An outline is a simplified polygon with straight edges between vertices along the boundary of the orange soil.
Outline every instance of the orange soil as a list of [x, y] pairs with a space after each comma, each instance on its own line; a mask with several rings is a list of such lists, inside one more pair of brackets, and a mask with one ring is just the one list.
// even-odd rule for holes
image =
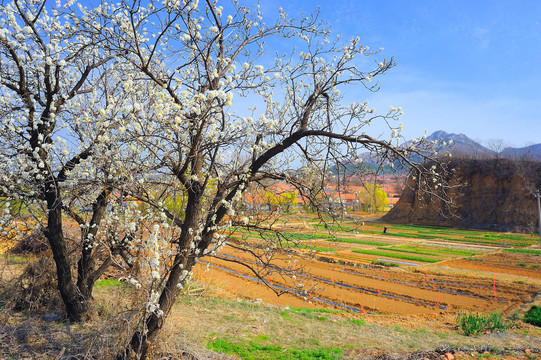
[[[524, 268], [515, 264], [522, 262], [529, 264], [536, 257], [520, 254], [496, 253], [483, 256], [483, 262], [460, 260], [450, 260], [440, 263], [447, 266], [484, 271], [480, 273], [472, 271], [471, 275], [448, 273], [436, 265], [425, 265], [420, 268], [409, 267], [391, 268], [351, 266], [349, 262], [347, 266], [321, 261], [322, 258], [309, 260], [298, 258], [297, 269], [306, 268], [315, 279], [298, 277], [309, 290], [315, 286], [318, 290], [310, 295], [360, 310], [382, 314], [413, 314], [424, 315], [444, 312], [448, 314], [463, 310], [481, 312], [498, 310], [508, 314], [514, 312], [522, 305], [530, 301], [541, 288], [539, 282], [530, 283], [529, 278], [541, 279], [541, 270], [533, 268]], [[200, 280], [213, 283], [228, 290], [233, 296], [250, 299], [261, 299], [267, 303], [300, 307], [329, 307], [330, 305], [311, 299], [308, 295], [306, 300], [286, 293], [278, 297], [263, 284], [244, 278], [238, 274], [254, 277], [247, 269], [229, 261], [213, 259], [211, 266], [197, 265], [195, 271]], [[270, 283], [282, 286], [289, 287], [291, 281], [276, 274], [271, 276]], [[502, 273], [524, 276], [524, 283], [511, 282], [501, 276]], [[226, 249], [223, 254], [243, 257]], [[277, 266], [286, 267], [286, 263], [278, 261]], [[338, 284], [353, 286], [357, 288], [347, 288]], [[223, 271], [217, 267], [228, 269], [232, 272]], [[318, 279], [322, 279], [335, 283], [328, 283]], [[370, 256], [355, 254], [369, 258]], [[436, 309], [436, 305], [444, 308]]]
[[541, 269], [536, 266], [539, 266], [537, 257], [520, 254], [510, 253], [493, 253], [479, 257], [480, 262], [463, 259], [448, 261], [441, 263], [443, 265], [460, 268], [485, 271], [503, 274], [509, 274], [521, 276], [538, 279], [541, 279]]

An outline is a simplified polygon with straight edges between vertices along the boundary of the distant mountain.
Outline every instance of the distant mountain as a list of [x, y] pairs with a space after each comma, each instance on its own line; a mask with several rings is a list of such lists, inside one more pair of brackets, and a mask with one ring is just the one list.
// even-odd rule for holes
[[502, 158], [512, 160], [522, 160], [541, 161], [541, 144], [537, 144], [519, 148], [508, 147], [498, 152], [490, 149], [474, 141], [463, 134], [454, 134], [439, 130], [433, 133], [427, 139], [431, 141], [436, 140], [443, 140], [448, 143], [452, 139], [452, 143], [451, 147], [443, 147], [438, 151], [444, 150], [448, 150], [454, 157], [474, 159], [481, 159]]
[[541, 144], [537, 144], [529, 146], [520, 148], [514, 148], [510, 147], [506, 148], [501, 152], [501, 156], [508, 159], [517, 160], [532, 160], [541, 161]]
[[442, 130], [440, 130], [433, 133], [427, 137], [427, 140], [432, 141], [442, 141], [451, 145], [440, 146], [435, 149], [440, 153], [446, 151], [450, 152], [453, 157], [479, 158], [494, 157], [496, 153], [471, 139], [463, 134], [448, 133]]
[[[463, 134], [448, 133], [442, 130], [439, 130], [426, 137], [428, 141], [438, 141], [440, 144], [436, 146], [435, 150], [441, 154], [449, 152], [453, 158], [474, 159], [486, 159], [503, 158], [513, 160], [524, 160], [541, 161], [541, 144], [533, 145], [521, 148], [514, 148], [508, 147], [499, 152], [490, 149], [482, 145]], [[400, 169], [395, 163], [394, 171], [388, 164], [380, 165], [380, 158], [376, 155], [367, 152], [359, 155], [359, 158], [363, 160], [363, 164], [368, 170], [375, 171], [379, 168], [379, 173], [389, 173]], [[422, 161], [420, 157], [415, 157], [411, 159], [416, 162]], [[355, 171], [353, 166], [347, 166], [349, 171]], [[334, 167], [332, 170], [337, 171]]]

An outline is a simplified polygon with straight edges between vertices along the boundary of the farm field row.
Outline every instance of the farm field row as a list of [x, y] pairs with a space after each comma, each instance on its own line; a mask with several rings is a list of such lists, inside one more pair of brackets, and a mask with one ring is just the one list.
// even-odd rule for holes
[[[282, 293], [279, 297], [258, 278], [246, 268], [238, 265], [235, 261], [251, 262], [257, 268], [256, 259], [247, 257], [232, 248], [226, 247], [216, 259], [202, 259], [203, 263], [195, 267], [196, 277], [205, 282], [211, 281], [225, 288], [234, 295], [248, 299], [262, 299], [268, 303], [301, 307], [334, 307], [357, 313], [400, 314], [429, 314], [437, 312], [455, 313], [459, 311], [500, 311], [510, 314], [532, 299], [541, 289], [541, 273], [538, 262], [541, 251], [530, 247], [537, 241], [533, 236], [510, 234], [486, 234], [477, 232], [440, 228], [428, 228], [392, 225], [386, 235], [382, 233], [383, 224], [370, 224], [356, 230], [348, 223], [332, 235], [317, 229], [322, 227], [304, 224], [286, 229], [296, 242], [289, 245], [295, 255], [287, 260], [277, 260], [273, 264], [297, 278], [297, 282], [303, 283], [305, 291], [300, 293], [293, 286], [292, 280], [288, 276], [271, 275], [270, 285], [277, 292]], [[237, 233], [231, 240], [251, 244], [255, 249], [262, 238], [271, 235], [252, 233]], [[428, 234], [433, 240], [413, 237], [413, 234]], [[305, 273], [294, 269], [306, 269]], [[402, 235], [396, 236], [398, 229]], [[464, 239], [472, 240], [465, 244]], [[519, 244], [511, 247], [510, 243]]]

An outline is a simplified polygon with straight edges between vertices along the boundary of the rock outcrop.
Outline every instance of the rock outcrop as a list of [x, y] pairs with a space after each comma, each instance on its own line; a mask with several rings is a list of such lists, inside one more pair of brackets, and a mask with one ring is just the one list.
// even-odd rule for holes
[[454, 160], [448, 164], [446, 179], [451, 187], [447, 189], [447, 196], [444, 200], [440, 197], [442, 193], [440, 188], [432, 188], [433, 192], [421, 192], [415, 179], [410, 176], [405, 189], [399, 201], [383, 219], [388, 222], [451, 226], [464, 228], [527, 233], [539, 232], [537, 203], [533, 192], [541, 188], [541, 162], [529, 161], [513, 161], [501, 159], [491, 159], [489, 160]]

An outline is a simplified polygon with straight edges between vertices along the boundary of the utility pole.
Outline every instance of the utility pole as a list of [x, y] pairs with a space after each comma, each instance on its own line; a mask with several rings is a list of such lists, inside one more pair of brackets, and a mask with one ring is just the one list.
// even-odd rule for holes
[[540, 242], [540, 247], [541, 245], [541, 191], [539, 190], [538, 189], [535, 193], [535, 196], [537, 200], [538, 211], [539, 219], [539, 224]]

